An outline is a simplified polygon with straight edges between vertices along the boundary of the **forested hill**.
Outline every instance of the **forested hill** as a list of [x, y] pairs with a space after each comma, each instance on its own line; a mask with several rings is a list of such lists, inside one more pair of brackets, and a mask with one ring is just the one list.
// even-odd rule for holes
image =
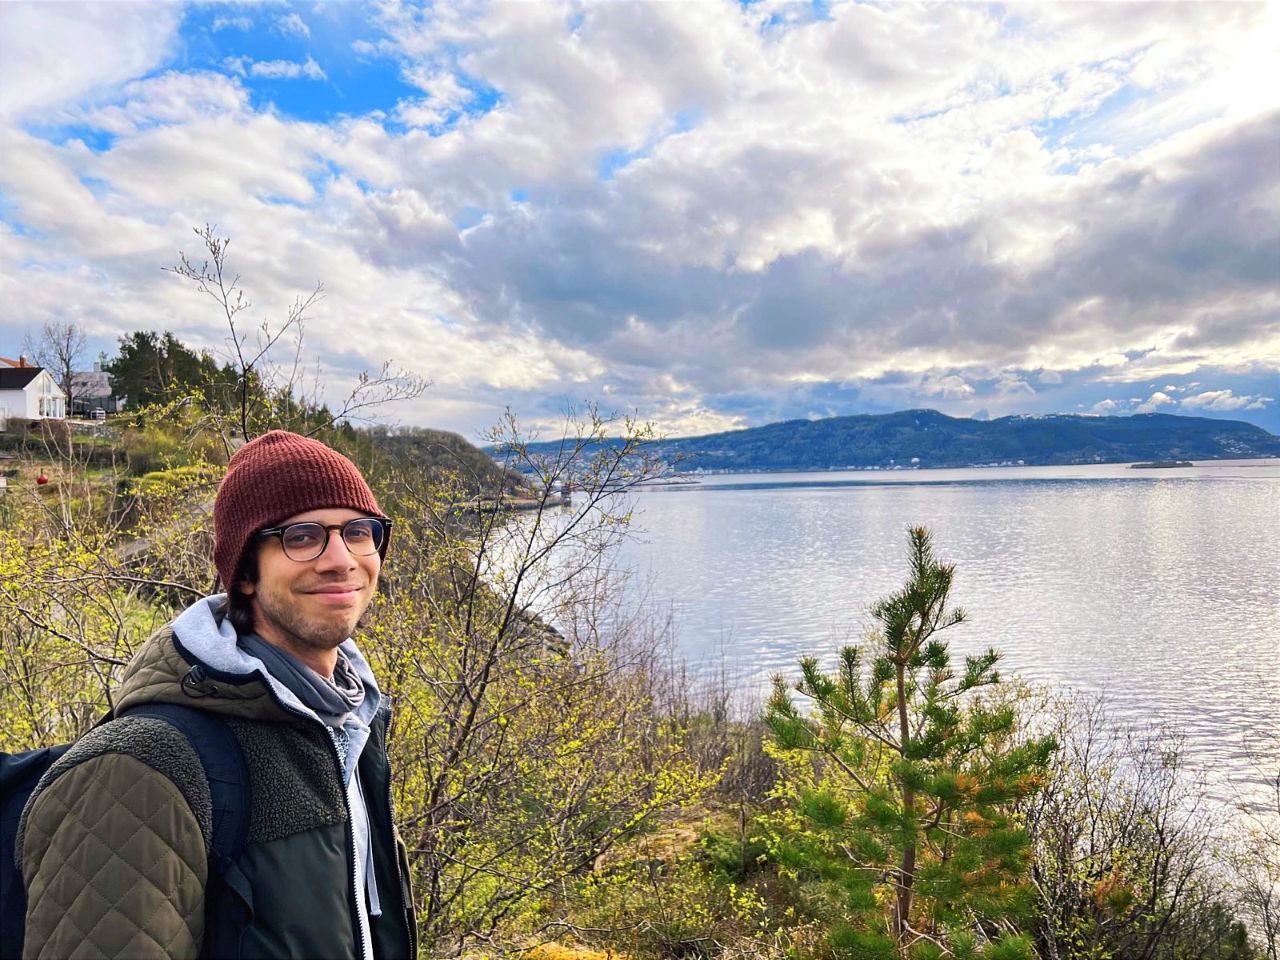
[[949, 417], [934, 410], [912, 410], [883, 415], [859, 415], [813, 420], [791, 420], [743, 430], [660, 441], [650, 448], [685, 470], [824, 470], [832, 468], [909, 466], [946, 467], [1021, 461], [1029, 465], [1135, 461], [1227, 459], [1280, 456], [1280, 437], [1246, 422], [1159, 414], [1108, 417], [1073, 415], [1014, 416], [985, 421]]
[[457, 476], [466, 488], [473, 493], [490, 494], [505, 486], [509, 493], [524, 488], [525, 479], [513, 471], [505, 473], [490, 457], [458, 434], [438, 429], [415, 427], [390, 431], [380, 426], [359, 431], [363, 437], [383, 452], [422, 471], [424, 477], [441, 475], [446, 472]]

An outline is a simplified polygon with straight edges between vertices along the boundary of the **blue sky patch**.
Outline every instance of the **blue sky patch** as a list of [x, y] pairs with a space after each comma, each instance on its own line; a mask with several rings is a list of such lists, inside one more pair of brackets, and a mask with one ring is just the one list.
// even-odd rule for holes
[[342, 168], [331, 160], [324, 160], [316, 163], [307, 171], [306, 178], [318, 197], [324, 195], [330, 183], [342, 175]]
[[637, 150], [616, 149], [607, 152], [602, 155], [597, 166], [597, 176], [602, 181], [608, 182], [614, 180], [618, 172], [630, 165], [634, 161], [647, 155], [647, 150], [643, 149]]
[[457, 78], [462, 86], [471, 93], [471, 97], [461, 111], [465, 116], [472, 117], [480, 116], [490, 112], [498, 107], [503, 102], [503, 95], [497, 88], [464, 74], [458, 74]]
[[459, 231], [465, 231], [480, 224], [489, 214], [488, 210], [475, 206], [469, 205], [463, 207], [452, 216], [452, 221]]
[[[1136, 128], [1130, 129], [1130, 139], [1124, 144], [1119, 143], [1107, 127], [1142, 101], [1150, 97], [1150, 92], [1131, 84], [1126, 84], [1094, 107], [1077, 111], [1062, 117], [1052, 119], [1032, 126], [1048, 149], [1068, 148], [1079, 149], [1103, 142], [1119, 156], [1125, 156], [1146, 145], [1149, 140]], [[1073, 167], [1067, 172], [1075, 172]]]
[[604, 152], [597, 163], [597, 175], [600, 180], [606, 182], [613, 181], [618, 173], [636, 161], [649, 157], [660, 142], [668, 137], [688, 132], [696, 127], [704, 119], [705, 111], [700, 107], [694, 106], [678, 110], [671, 120], [668, 128], [638, 149], [618, 148]]
[[16, 201], [4, 191], [0, 191], [0, 223], [4, 223], [14, 234], [21, 236], [40, 236], [36, 232], [31, 230], [19, 217], [19, 207]]
[[29, 125], [26, 130], [34, 136], [59, 146], [64, 146], [74, 141], [81, 141], [90, 150], [95, 153], [104, 153], [112, 149], [118, 138], [115, 134], [99, 129], [87, 124], [66, 124], [53, 126], [41, 125]]
[[110, 184], [105, 180], [101, 178], [89, 176], [80, 176], [78, 179], [90, 192], [96, 199], [101, 200], [110, 195], [111, 191]]
[[[369, 10], [362, 3], [294, 4], [285, 5], [189, 7], [181, 32], [181, 48], [176, 65], [184, 69], [207, 69], [237, 77], [248, 92], [251, 105], [258, 110], [272, 108], [289, 118], [322, 124], [342, 116], [364, 116], [377, 111], [390, 112], [399, 100], [419, 96], [421, 91], [404, 81], [400, 63], [393, 58], [356, 50], [352, 43], [363, 40], [372, 45], [384, 38], [372, 28]], [[308, 33], [299, 31], [299, 22]]]

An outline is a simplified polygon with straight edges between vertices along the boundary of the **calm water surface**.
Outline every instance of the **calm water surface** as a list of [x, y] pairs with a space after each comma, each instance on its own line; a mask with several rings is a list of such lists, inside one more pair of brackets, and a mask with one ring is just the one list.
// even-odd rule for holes
[[1280, 767], [1280, 461], [1221, 462], [1172, 471], [1103, 466], [715, 476], [694, 487], [654, 489], [635, 496], [635, 532], [618, 557], [650, 602], [671, 608], [679, 652], [696, 668], [726, 662], [745, 689], [764, 690], [775, 671], [794, 676], [799, 656], [832, 654], [843, 642], [856, 641], [869, 624], [868, 605], [904, 582], [907, 527], [923, 523], [933, 532], [938, 557], [958, 565], [953, 599], [970, 614], [970, 622], [947, 632], [956, 656], [995, 646], [1004, 653], [1003, 672], [1060, 688], [1105, 695], [1115, 715], [1142, 727], [1163, 724], [1186, 735], [1189, 757], [1205, 769], [1220, 800], [1237, 793], [1256, 798], [1266, 770]]

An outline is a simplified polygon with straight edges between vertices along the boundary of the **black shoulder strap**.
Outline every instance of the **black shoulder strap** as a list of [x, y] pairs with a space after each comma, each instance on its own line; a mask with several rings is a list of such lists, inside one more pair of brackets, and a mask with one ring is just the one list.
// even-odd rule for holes
[[15, 754], [0, 753], [0, 960], [18, 960], [22, 957], [27, 899], [22, 874], [15, 857], [22, 811], [40, 778], [71, 745], [63, 744]]
[[247, 844], [250, 818], [250, 787], [246, 762], [238, 740], [225, 720], [213, 713], [180, 704], [150, 703], [126, 711], [127, 715], [161, 718], [181, 731], [198, 754], [204, 767], [211, 794], [213, 820], [209, 882], [205, 892], [205, 933], [199, 957], [204, 958], [238, 957], [242, 931], [253, 922], [254, 911], [252, 891], [248, 880], [239, 867], [239, 861]]
[[165, 720], [183, 733], [202, 761], [208, 782], [212, 801], [213, 827], [211, 863], [222, 873], [239, 861], [247, 843], [249, 820], [250, 794], [246, 763], [239, 742], [225, 720], [210, 712], [178, 704], [164, 703], [148, 703], [126, 710], [128, 716], [152, 717]]

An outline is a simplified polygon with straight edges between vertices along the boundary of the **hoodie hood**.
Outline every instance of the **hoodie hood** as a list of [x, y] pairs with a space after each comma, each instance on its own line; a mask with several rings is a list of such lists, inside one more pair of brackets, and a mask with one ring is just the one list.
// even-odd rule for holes
[[[261, 660], [245, 652], [238, 644], [236, 630], [224, 616], [227, 595], [218, 594], [197, 600], [145, 643], [130, 663], [116, 698], [116, 712], [147, 702], [174, 702], [243, 718], [279, 722], [324, 722], [271, 674]], [[339, 646], [365, 687], [366, 698], [350, 719], [364, 730], [356, 738], [362, 746], [369, 724], [379, 708], [382, 699], [370, 667], [350, 637]]]

